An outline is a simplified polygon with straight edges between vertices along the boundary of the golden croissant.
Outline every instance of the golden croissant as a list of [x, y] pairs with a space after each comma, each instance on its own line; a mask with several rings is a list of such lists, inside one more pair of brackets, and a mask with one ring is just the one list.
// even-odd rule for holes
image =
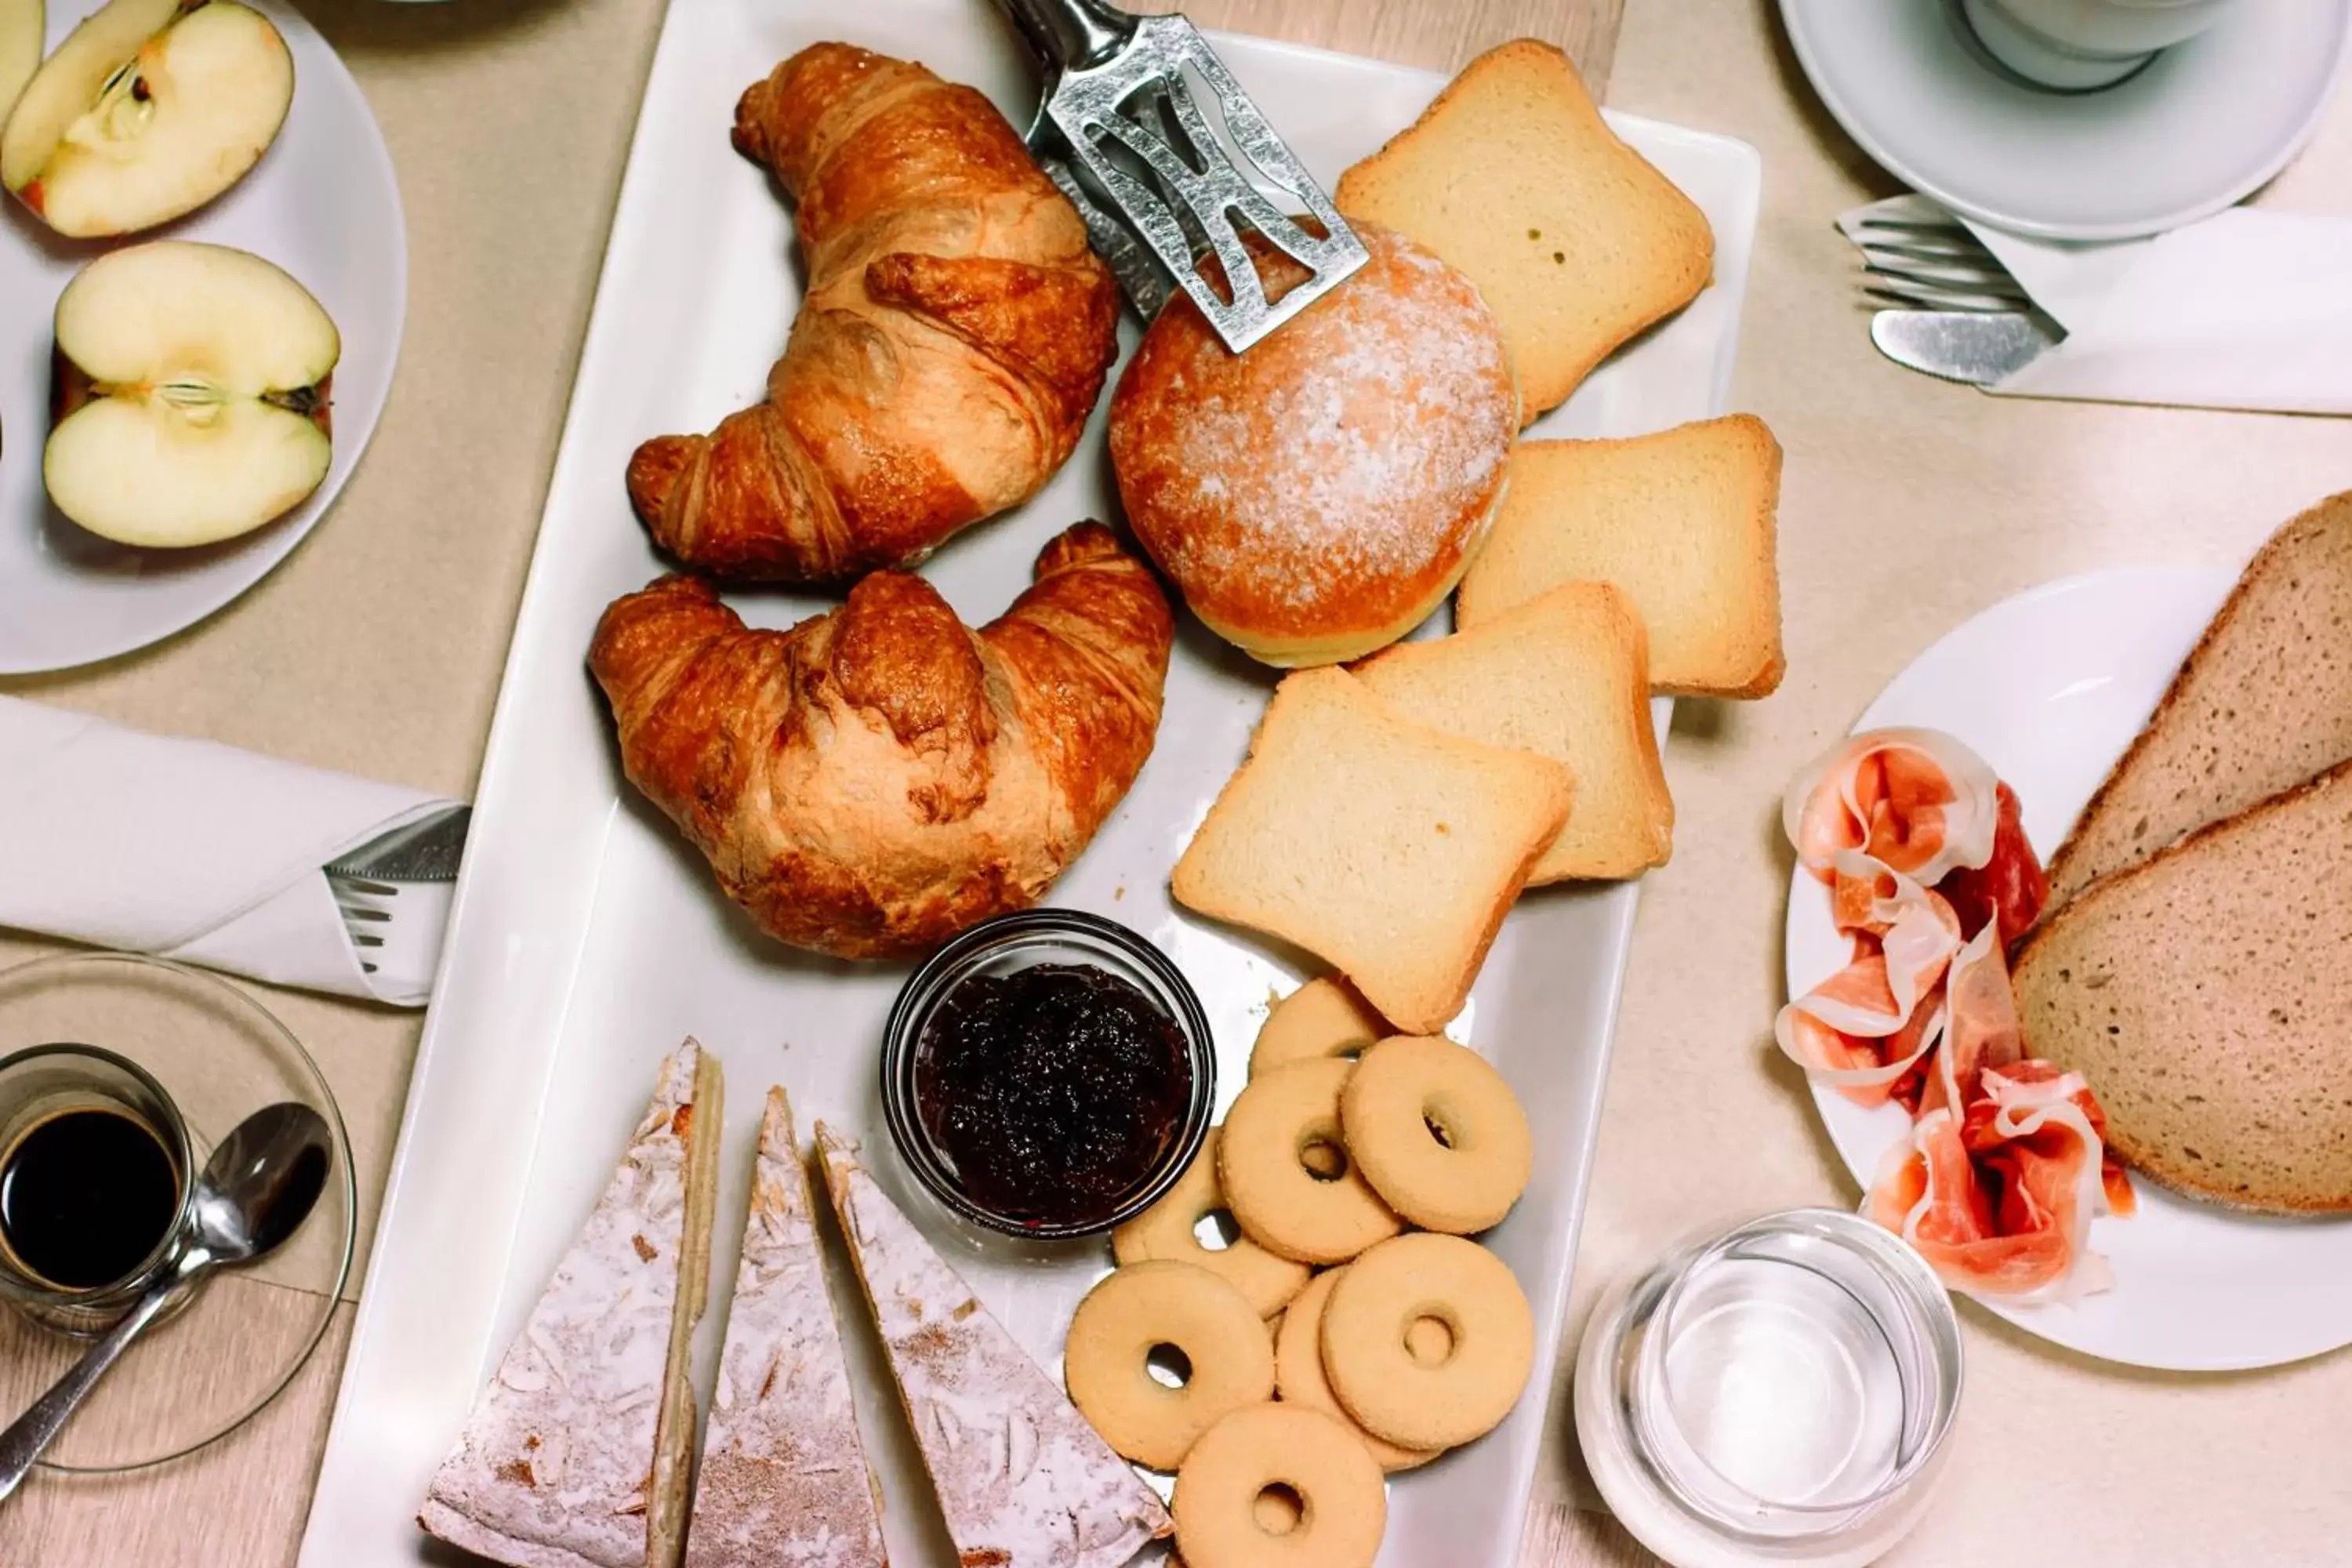
[[1034, 582], [1003, 616], [974, 634], [921, 577], [888, 570], [863, 578], [840, 607], [784, 631], [748, 629], [705, 581], [674, 574], [613, 604], [599, 623], [589, 662], [614, 712], [625, 774], [707, 856], [723, 889], [781, 941], [840, 957], [868, 958], [919, 953], [989, 916], [1030, 906], [1080, 852], [1133, 782], [1154, 743], [1173, 630], [1170, 605], [1149, 569], [1098, 523], [1080, 523], [1051, 542], [1036, 560]]
[[665, 436], [642, 444], [627, 468], [630, 500], [659, 544], [697, 571], [733, 579], [825, 582], [918, 561], [955, 531], [1029, 500], [1069, 457], [1116, 353], [1117, 290], [1074, 207], [1038, 169], [1012, 127], [977, 89], [943, 81], [924, 68], [830, 42], [800, 51], [741, 97], [733, 142], [795, 195], [809, 288], [761, 405], [727, 417], [710, 436]]

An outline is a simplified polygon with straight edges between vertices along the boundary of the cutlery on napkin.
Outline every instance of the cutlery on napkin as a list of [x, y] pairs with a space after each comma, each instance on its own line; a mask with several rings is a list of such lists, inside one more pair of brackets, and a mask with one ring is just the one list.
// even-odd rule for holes
[[1999, 395], [2281, 412], [2352, 415], [2352, 218], [2239, 207], [2155, 237], [2098, 244], [2030, 239], [1954, 216], [1923, 196], [1906, 195], [1851, 210], [1836, 220], [1851, 239], [1858, 224], [1875, 217], [1959, 221], [1987, 247], [2042, 310], [2065, 331], [2063, 340], [1983, 386]]
[[0, 696], [0, 925], [239, 973], [267, 982], [414, 1007], [427, 1001], [448, 906], [446, 889], [398, 884], [399, 942], [357, 946], [326, 867], [354, 861], [386, 836], [446, 817], [458, 804], [418, 791], [265, 757], [215, 742], [148, 734], [76, 712]]

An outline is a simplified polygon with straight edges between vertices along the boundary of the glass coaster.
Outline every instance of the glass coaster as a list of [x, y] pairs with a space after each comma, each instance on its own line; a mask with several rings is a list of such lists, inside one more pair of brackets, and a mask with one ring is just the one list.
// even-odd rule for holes
[[[339, 1110], [313, 1059], [278, 1019], [239, 988], [210, 973], [137, 954], [93, 953], [43, 959], [0, 973], [0, 1057], [52, 1041], [98, 1045], [131, 1059], [161, 1083], [187, 1122], [198, 1171], [222, 1136], [247, 1115], [270, 1102], [299, 1100], [322, 1114], [331, 1131], [332, 1163], [317, 1205], [292, 1240], [249, 1267], [219, 1270], [199, 1284], [189, 1302], [142, 1336], [98, 1386], [41, 1460], [45, 1468], [79, 1473], [119, 1473], [178, 1458], [237, 1429], [269, 1404], [299, 1373], [325, 1334], [352, 1262], [357, 1205], [348, 1140]], [[0, 1426], [14, 1418], [80, 1357], [87, 1345], [0, 1309]]]

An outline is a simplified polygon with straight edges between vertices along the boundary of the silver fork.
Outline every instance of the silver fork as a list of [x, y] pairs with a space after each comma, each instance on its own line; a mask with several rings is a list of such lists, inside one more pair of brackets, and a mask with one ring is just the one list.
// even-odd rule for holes
[[409, 889], [409, 902], [414, 906], [425, 892], [456, 880], [470, 821], [470, 807], [461, 805], [427, 816], [363, 846], [323, 869], [364, 973], [375, 973], [381, 966], [370, 959], [394, 938], [403, 887]]
[[1874, 302], [1905, 308], [1987, 312], [2015, 312], [2032, 309], [2031, 297], [1975, 235], [1957, 221], [1870, 216], [1856, 223], [1851, 235], [1864, 254], [1864, 290]]

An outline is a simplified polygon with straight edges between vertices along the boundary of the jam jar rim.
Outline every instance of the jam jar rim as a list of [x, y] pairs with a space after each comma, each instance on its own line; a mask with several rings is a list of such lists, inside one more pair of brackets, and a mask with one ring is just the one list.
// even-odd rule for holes
[[[880, 1064], [881, 1093], [886, 1123], [901, 1160], [926, 1192], [957, 1215], [991, 1232], [1028, 1241], [1056, 1241], [1104, 1235], [1148, 1209], [1175, 1185], [1198, 1154], [1212, 1123], [1217, 1064], [1213, 1033], [1194, 986], [1167, 954], [1132, 928], [1091, 912], [1059, 908], [1022, 910], [992, 918], [961, 933], [922, 963], [901, 988], [887, 1016]], [[917, 1114], [914, 1079], [916, 1049], [932, 1016], [959, 985], [1009, 945], [1053, 942], [1077, 950], [1071, 957], [1108, 956], [1129, 970], [1140, 970], [1151, 984], [1139, 986], [1157, 1005], [1163, 1005], [1184, 1042], [1189, 1099], [1179, 1134], [1150, 1177], [1102, 1218], [1082, 1222], [1044, 1223], [1009, 1216], [975, 1201], [951, 1173]]]

